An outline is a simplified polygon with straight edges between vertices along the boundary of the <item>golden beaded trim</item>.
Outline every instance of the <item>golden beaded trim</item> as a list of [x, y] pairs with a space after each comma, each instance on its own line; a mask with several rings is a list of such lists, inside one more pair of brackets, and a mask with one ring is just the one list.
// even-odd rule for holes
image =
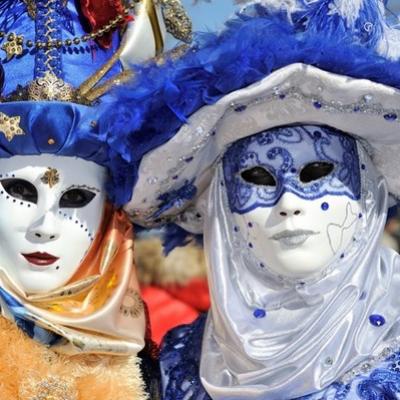
[[[29, 48], [45, 49], [60, 48], [64, 46], [68, 47], [74, 45], [78, 45], [84, 42], [97, 39], [114, 30], [129, 14], [141, 0], [131, 0], [124, 8], [122, 14], [120, 14], [103, 26], [89, 34], [77, 36], [71, 39], [59, 40], [50, 40], [46, 42], [27, 40], [26, 42], [23, 35], [19, 35], [15, 32], [10, 32], [0, 31], [0, 39], [5, 38], [6, 36], [7, 42], [3, 44], [2, 49], [11, 54], [11, 49], [18, 49], [14, 51], [14, 55], [22, 54], [23, 48], [25, 46]], [[6, 50], [10, 49], [10, 51]]]

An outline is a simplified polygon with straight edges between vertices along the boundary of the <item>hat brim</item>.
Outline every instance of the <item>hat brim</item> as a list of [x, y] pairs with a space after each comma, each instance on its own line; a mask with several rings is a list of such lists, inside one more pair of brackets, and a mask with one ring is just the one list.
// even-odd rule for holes
[[[246, 88], [238, 90], [227, 95], [214, 104], [202, 108], [191, 116], [186, 124], [166, 143], [146, 155], [141, 162], [137, 181], [132, 198], [125, 208], [135, 222], [144, 226], [148, 226], [167, 221], [173, 221], [185, 210], [196, 211], [190, 208], [206, 190], [212, 178], [214, 166], [230, 144], [240, 139], [275, 127], [296, 124], [327, 125], [345, 132], [366, 143], [371, 153], [372, 159], [377, 168], [387, 181], [390, 193], [396, 197], [400, 197], [400, 156], [400, 90], [364, 79], [356, 79], [327, 72], [308, 65], [297, 63], [280, 69], [258, 82]], [[162, 199], [168, 198], [168, 193], [173, 193], [172, 197], [177, 197], [188, 184], [195, 187], [196, 196], [173, 199], [167, 208]], [[164, 212], [158, 212], [163, 206]]]

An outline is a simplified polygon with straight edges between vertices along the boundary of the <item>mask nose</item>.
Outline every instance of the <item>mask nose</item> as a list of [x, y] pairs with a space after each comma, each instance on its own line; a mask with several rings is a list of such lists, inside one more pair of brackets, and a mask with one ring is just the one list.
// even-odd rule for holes
[[299, 203], [297, 196], [291, 193], [285, 193], [281, 198], [277, 206], [277, 211], [280, 217], [285, 218], [295, 216], [299, 216], [304, 215], [305, 210]]
[[51, 212], [47, 212], [41, 217], [33, 223], [28, 229], [27, 234], [30, 241], [37, 243], [42, 243], [57, 240], [60, 236], [57, 226], [56, 222], [55, 217]]

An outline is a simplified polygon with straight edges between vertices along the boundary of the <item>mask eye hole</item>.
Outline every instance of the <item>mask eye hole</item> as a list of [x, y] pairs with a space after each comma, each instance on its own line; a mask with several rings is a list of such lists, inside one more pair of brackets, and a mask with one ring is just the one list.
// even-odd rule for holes
[[263, 167], [258, 166], [242, 171], [241, 176], [246, 182], [257, 185], [270, 186], [276, 186], [276, 181], [273, 175]]
[[38, 193], [36, 188], [33, 184], [28, 181], [22, 179], [13, 178], [9, 179], [4, 179], [0, 181], [5, 191], [11, 196], [17, 199], [25, 201], [36, 204], [38, 200]]
[[300, 174], [300, 181], [304, 183], [308, 183], [313, 181], [318, 180], [331, 174], [334, 169], [334, 164], [328, 162], [324, 162], [320, 161], [321, 162], [315, 162], [308, 164], [301, 169]]
[[91, 202], [96, 195], [96, 194], [88, 190], [82, 189], [72, 189], [65, 192], [61, 197], [59, 203], [60, 208], [81, 208], [85, 206]]

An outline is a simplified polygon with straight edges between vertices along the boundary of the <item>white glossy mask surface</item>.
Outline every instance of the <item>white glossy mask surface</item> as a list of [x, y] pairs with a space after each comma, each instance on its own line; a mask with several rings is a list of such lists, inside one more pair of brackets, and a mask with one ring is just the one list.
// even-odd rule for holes
[[0, 160], [0, 264], [14, 283], [27, 293], [44, 293], [66, 284], [76, 271], [89, 248], [99, 228], [104, 213], [106, 172], [104, 168], [94, 163], [77, 158], [48, 155], [38, 156], [18, 156]]
[[281, 276], [298, 279], [311, 277], [328, 266], [335, 258], [344, 257], [344, 252], [353, 239], [361, 216], [360, 195], [360, 177], [357, 150], [354, 140], [324, 128], [307, 126], [283, 128], [255, 135], [234, 144], [224, 157], [224, 172], [230, 206], [235, 224], [235, 230], [239, 232], [258, 261], [260, 265]]

